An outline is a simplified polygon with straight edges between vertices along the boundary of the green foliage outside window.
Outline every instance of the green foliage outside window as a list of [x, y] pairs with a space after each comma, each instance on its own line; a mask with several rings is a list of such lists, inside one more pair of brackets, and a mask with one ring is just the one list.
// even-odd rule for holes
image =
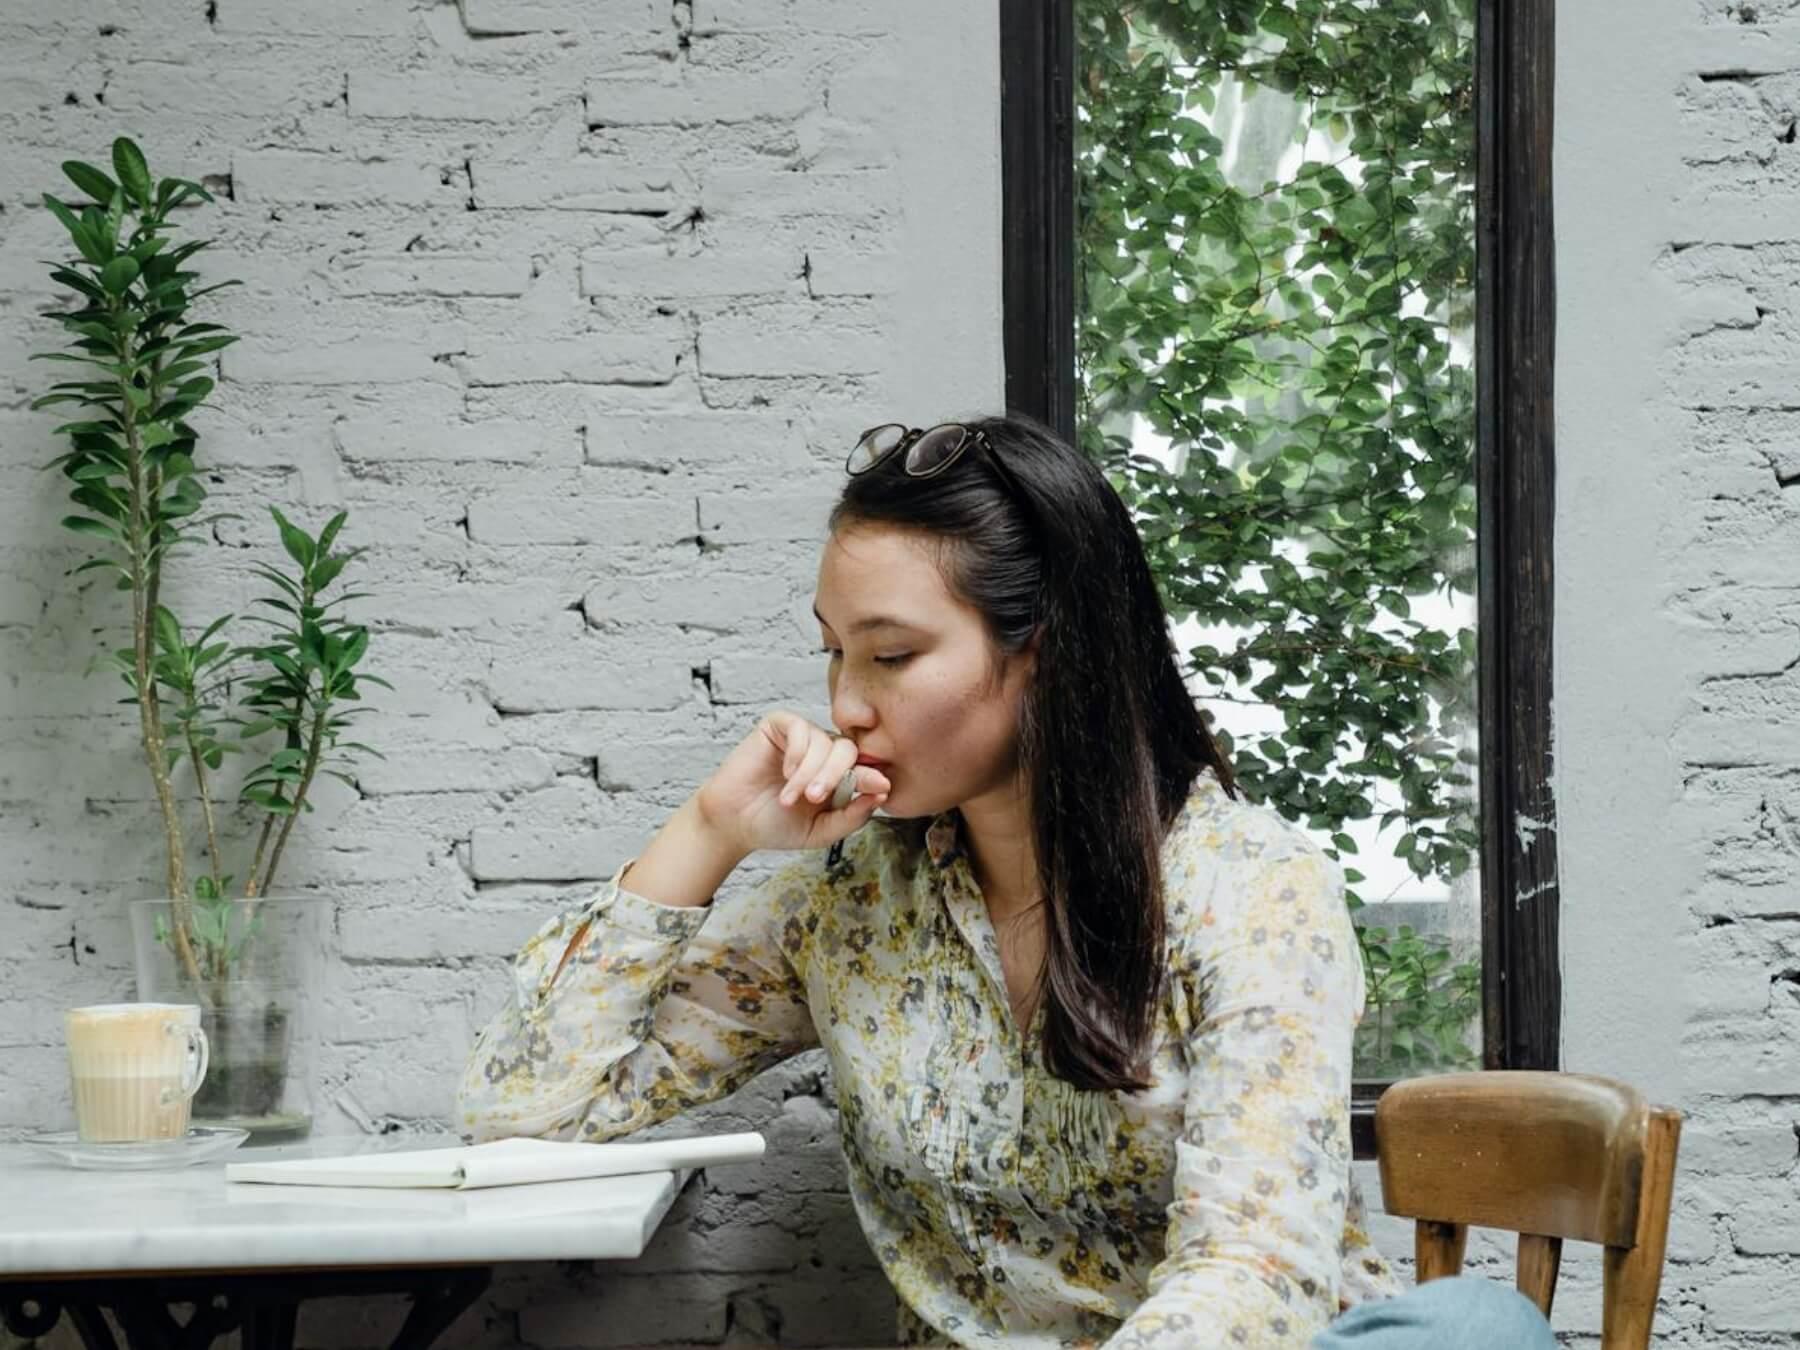
[[[1471, 597], [1475, 584], [1474, 386], [1471, 356], [1474, 252], [1473, 0], [1077, 0], [1078, 433], [1133, 508], [1170, 614], [1232, 636], [1188, 653], [1204, 703], [1260, 705], [1280, 712], [1281, 730], [1229, 747], [1246, 790], [1329, 840], [1344, 863], [1353, 908], [1364, 904], [1348, 823], [1378, 821], [1382, 842], [1417, 875], [1449, 885], [1473, 867], [1480, 842], [1474, 805], [1475, 631], [1414, 614], [1421, 596]], [[1359, 1073], [1395, 1074], [1470, 1062], [1462, 1034], [1479, 1008], [1479, 968], [1452, 958], [1444, 939], [1372, 929], [1362, 933], [1372, 1010], [1359, 1045]], [[1137, 425], [1169, 441], [1174, 465], [1132, 451]]]

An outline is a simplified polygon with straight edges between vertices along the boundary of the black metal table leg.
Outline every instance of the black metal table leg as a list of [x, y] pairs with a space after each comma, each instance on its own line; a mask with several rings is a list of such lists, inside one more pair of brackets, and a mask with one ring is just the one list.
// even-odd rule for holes
[[[427, 1350], [487, 1288], [493, 1274], [488, 1266], [432, 1270], [297, 1271], [286, 1273], [120, 1277], [0, 1283], [0, 1325], [26, 1340], [44, 1337], [66, 1314], [88, 1350], [120, 1350], [104, 1313], [110, 1311], [122, 1331], [126, 1350], [207, 1350], [220, 1336], [241, 1329], [243, 1350], [293, 1350], [299, 1305], [304, 1299], [390, 1293], [408, 1294], [413, 1304], [391, 1350]], [[193, 1307], [185, 1321], [175, 1315], [174, 1306]]]
[[[392, 1345], [391, 1350], [427, 1350], [436, 1340], [488, 1287], [492, 1272], [488, 1267], [440, 1272], [434, 1285], [416, 1295], [406, 1320]], [[291, 1350], [291, 1345], [281, 1350]]]
[[298, 1311], [298, 1302], [260, 1304], [249, 1309], [243, 1323], [241, 1343], [243, 1350], [293, 1350]]
[[67, 1308], [66, 1313], [75, 1327], [86, 1350], [118, 1350], [117, 1342], [104, 1315], [97, 1306], [84, 1304]]
[[[101, 1321], [98, 1308], [108, 1307], [123, 1332], [129, 1350], [206, 1350], [221, 1336], [239, 1327], [243, 1315], [230, 1295], [201, 1296], [190, 1299], [167, 1296], [157, 1281], [121, 1281], [113, 1291], [96, 1291], [91, 1299], [94, 1321]], [[192, 1301], [194, 1307], [186, 1321], [179, 1320], [169, 1304]]]

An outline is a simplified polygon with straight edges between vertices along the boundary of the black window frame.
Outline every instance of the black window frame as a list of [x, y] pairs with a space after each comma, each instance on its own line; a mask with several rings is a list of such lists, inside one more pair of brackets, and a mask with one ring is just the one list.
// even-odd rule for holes
[[[1559, 1066], [1561, 999], [1556, 815], [1552, 771], [1555, 284], [1553, 226], [1554, 0], [1478, 0], [1476, 47], [1476, 472], [1479, 509], [1477, 613], [1479, 708], [1484, 1068], [1553, 1070]], [[1005, 397], [1009, 409], [1033, 416], [1073, 440], [1075, 419], [1074, 88], [1076, 52], [1073, 0], [1000, 0]], [[1351, 1118], [1357, 1157], [1373, 1156], [1373, 1110], [1384, 1084], [1358, 1084]]]

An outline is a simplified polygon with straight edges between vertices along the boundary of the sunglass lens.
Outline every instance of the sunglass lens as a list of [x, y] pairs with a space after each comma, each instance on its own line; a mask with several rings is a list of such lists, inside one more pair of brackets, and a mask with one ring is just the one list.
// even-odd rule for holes
[[906, 472], [916, 476], [927, 476], [944, 468], [962, 447], [967, 433], [961, 426], [949, 424], [930, 429], [913, 444], [906, 457]]
[[900, 424], [889, 424], [872, 429], [857, 444], [851, 453], [848, 466], [851, 473], [860, 473], [872, 467], [897, 447], [906, 432]]

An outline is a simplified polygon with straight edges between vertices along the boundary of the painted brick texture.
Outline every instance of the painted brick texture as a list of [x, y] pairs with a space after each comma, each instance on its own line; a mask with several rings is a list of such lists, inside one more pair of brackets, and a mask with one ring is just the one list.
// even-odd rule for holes
[[[1557, 764], [1563, 891], [1565, 1067], [1614, 1074], [1687, 1111], [1657, 1344], [1704, 1348], [1792, 1344], [1800, 1334], [1800, 1140], [1800, 902], [1797, 898], [1795, 663], [1800, 654], [1795, 443], [1800, 341], [1800, 162], [1794, 141], [1800, 90], [1800, 7], [1752, 0], [1662, 0], [1633, 8], [1629, 25], [1605, 6], [1558, 6], [1558, 260]], [[1559, 1322], [1582, 1344], [1598, 1343], [1591, 1253], [1570, 1252], [1589, 1289]]]
[[[122, 130], [141, 138], [157, 168], [207, 180], [222, 196], [192, 227], [220, 240], [208, 270], [245, 279], [214, 311], [241, 334], [202, 426], [219, 508], [245, 513], [173, 579], [172, 598], [195, 617], [244, 606], [270, 500], [313, 521], [350, 507], [379, 670], [396, 684], [365, 731], [390, 757], [322, 795], [287, 880], [337, 897], [324, 1128], [346, 1132], [442, 1129], [454, 1065], [505, 987], [505, 960], [541, 917], [610, 874], [770, 702], [822, 713], [807, 609], [817, 528], [847, 437], [864, 424], [990, 408], [999, 401], [997, 108], [991, 7], [940, 0], [460, 0], [71, 0], [0, 11], [0, 904], [0, 1135], [42, 1125], [42, 1102], [66, 1102], [57, 1009], [129, 991], [124, 899], [156, 889], [155, 837], [128, 720], [110, 713], [104, 683], [71, 678], [120, 624], [112, 596], [73, 596], [59, 483], [39, 473], [53, 419], [23, 411], [46, 377], [26, 356], [56, 341], [42, 265], [60, 243], [36, 196]], [[1645, 0], [1622, 25], [1612, 6], [1564, 4], [1559, 15], [1558, 767], [1568, 1068], [1618, 1074], [1688, 1111], [1658, 1344], [1747, 1350], [1800, 1339], [1800, 900], [1796, 900], [1800, 513], [1800, 310], [1800, 7], [1787, 0]], [[510, 1268], [445, 1344], [551, 1347], [871, 1344], [891, 1334], [891, 1299], [848, 1211], [823, 1065], [805, 1060], [766, 1077], [704, 1119], [769, 1133], [769, 1167], [705, 1177], [681, 1197], [642, 1263]], [[374, 1298], [309, 1306], [302, 1344], [385, 1345], [405, 1309]], [[1571, 1248], [1556, 1319], [1570, 1345], [1598, 1343], [1598, 1259]], [[1507, 1243], [1475, 1245], [1483, 1269], [1506, 1271]], [[1405, 1225], [1376, 1221], [1386, 1250], [1409, 1251]]]
[[[290, 852], [284, 885], [336, 898], [321, 1132], [441, 1132], [472, 1034], [507, 993], [507, 958], [544, 917], [609, 877], [771, 704], [826, 716], [809, 601], [823, 515], [854, 432], [877, 421], [983, 412], [999, 404], [997, 35], [991, 6], [816, 0], [744, 5], [694, 0], [76, 0], [63, 6], [0, 6], [0, 862], [0, 1139], [68, 1117], [59, 1009], [132, 994], [126, 900], [159, 888], [158, 840], [130, 723], [107, 680], [77, 673], [128, 621], [118, 596], [74, 591], [61, 478], [40, 473], [58, 417], [24, 411], [52, 377], [28, 353], [61, 345], [43, 260], [64, 250], [39, 194], [71, 195], [56, 166], [67, 157], [104, 162], [113, 135], [138, 138], [156, 171], [205, 180], [220, 202], [184, 217], [184, 229], [219, 241], [200, 257], [208, 279], [242, 278], [207, 307], [243, 339], [222, 356], [213, 408], [197, 418], [215, 508], [243, 514], [171, 571], [166, 598], [191, 623], [248, 604], [253, 559], [273, 557], [265, 502], [316, 525], [346, 506], [375, 670], [396, 685], [360, 729], [388, 758], [364, 765], [355, 788], [328, 782]], [[893, 1300], [850, 1211], [823, 1061], [804, 1057], [682, 1127], [761, 1128], [771, 1142], [768, 1166], [700, 1178], [680, 1199], [644, 1259], [628, 1268], [525, 1266], [509, 1269], [442, 1343], [455, 1346], [858, 1345], [892, 1340]], [[311, 1305], [300, 1324], [303, 1344], [385, 1345], [405, 1312], [397, 1299]], [[899, 71], [920, 69], [912, 114], [900, 118]]]

